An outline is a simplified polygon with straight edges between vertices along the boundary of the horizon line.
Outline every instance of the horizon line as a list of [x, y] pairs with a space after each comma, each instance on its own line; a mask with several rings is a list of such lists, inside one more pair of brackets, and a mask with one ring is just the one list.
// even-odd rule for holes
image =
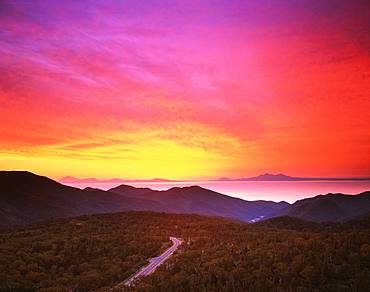
[[[57, 181], [71, 182], [76, 181], [76, 182], [81, 181], [90, 182], [88, 181], [103, 182], [109, 182], [107, 181], [116, 182], [186, 182], [219, 181], [238, 181], [258, 179], [263, 180], [263, 176], [271, 176], [272, 181], [274, 177], [278, 180], [284, 180], [283, 177], [287, 180], [370, 180], [370, 175], [362, 176], [292, 176], [281, 173], [276, 174], [270, 173], [263, 173], [265, 174], [254, 175], [256, 176], [232, 177], [227, 177], [199, 178], [177, 179], [170, 179], [161, 177], [145, 178], [125, 178], [113, 177], [109, 178], [89, 177], [82, 178], [68, 175], [60, 178], [56, 178]], [[282, 178], [278, 179], [279, 175]]]

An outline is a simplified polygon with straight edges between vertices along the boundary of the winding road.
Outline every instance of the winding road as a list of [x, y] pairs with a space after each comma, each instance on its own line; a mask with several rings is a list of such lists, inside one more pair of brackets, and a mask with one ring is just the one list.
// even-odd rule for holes
[[165, 261], [175, 252], [179, 245], [181, 245], [182, 241], [174, 237], [170, 237], [171, 242], [174, 244], [158, 257], [151, 258], [149, 264], [143, 267], [130, 277], [126, 280], [118, 284], [115, 288], [119, 288], [123, 286], [132, 286], [137, 279], [148, 275], [155, 271], [155, 269]]

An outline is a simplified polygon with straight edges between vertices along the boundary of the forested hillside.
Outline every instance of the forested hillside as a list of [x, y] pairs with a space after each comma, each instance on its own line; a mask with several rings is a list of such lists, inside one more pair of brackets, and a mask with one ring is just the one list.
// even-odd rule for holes
[[169, 236], [173, 235], [184, 240], [178, 251], [152, 275], [139, 281], [136, 286], [127, 290], [140, 291], [310, 291], [314, 290], [329, 291], [365, 291], [370, 285], [370, 231], [368, 219], [363, 219], [360, 224], [353, 222], [331, 228], [317, 223], [311, 224], [291, 218], [273, 219], [266, 224], [248, 224], [230, 221], [226, 219], [193, 215], [180, 215], [146, 212], [129, 212], [105, 215], [96, 215], [60, 220], [3, 231], [0, 235], [0, 290], [37, 289], [41, 291], [90, 291], [95, 290], [106, 291], [130, 275], [149, 258], [157, 255], [170, 244]]

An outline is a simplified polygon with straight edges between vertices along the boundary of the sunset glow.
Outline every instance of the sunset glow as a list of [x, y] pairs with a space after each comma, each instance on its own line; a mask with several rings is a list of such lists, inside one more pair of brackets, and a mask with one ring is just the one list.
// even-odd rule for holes
[[0, 1], [0, 164], [2, 169], [27, 170], [57, 178], [67, 175], [79, 177], [98, 177], [191, 179], [222, 177], [244, 177], [266, 172], [285, 173], [297, 176], [370, 176], [370, 85], [369, 28], [370, 10], [368, 1], [335, 1], [329, 5], [322, 1], [103, 1], [67, 1], [61, 6], [59, 1], [18, 1]]

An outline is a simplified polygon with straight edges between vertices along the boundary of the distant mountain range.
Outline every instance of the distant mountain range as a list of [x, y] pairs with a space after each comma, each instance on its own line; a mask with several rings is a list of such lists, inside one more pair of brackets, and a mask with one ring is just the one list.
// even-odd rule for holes
[[[338, 180], [370, 180], [370, 178], [362, 177], [334, 178], [336, 177], [330, 178], [327, 177], [325, 178], [316, 177], [312, 178], [294, 177], [288, 176], [284, 174], [272, 174], [266, 173], [255, 177], [241, 178], [232, 178], [224, 177], [217, 179], [213, 179], [209, 181], [299, 181]], [[186, 182], [183, 180], [172, 180], [159, 178], [149, 179], [123, 179], [117, 178], [107, 179], [87, 178], [81, 179], [69, 176], [67, 176], [58, 180], [58, 182], [63, 183], [69, 184], [74, 183], [139, 183], [162, 182]]]
[[83, 190], [61, 184], [46, 177], [36, 175], [29, 172], [9, 171], [0, 171], [0, 225], [5, 226], [19, 224], [25, 224], [53, 218], [71, 217], [88, 214], [101, 213], [108, 213], [132, 210], [146, 210], [171, 213], [190, 213], [226, 217], [248, 222], [252, 222], [268, 218], [287, 215], [313, 221], [342, 221], [370, 214], [370, 192], [365, 192], [358, 195], [328, 194], [297, 201], [293, 205], [285, 202], [259, 201], [248, 201], [231, 197], [197, 186], [185, 187], [181, 188], [177, 187], [164, 191], [158, 191], [147, 188], [137, 188], [127, 185], [121, 185], [106, 191], [93, 188], [87, 188]]
[[70, 183], [134, 183], [155, 182], [180, 182], [176, 180], [172, 180], [157, 178], [147, 180], [143, 179], [142, 180], [138, 179], [134, 180], [117, 178], [107, 179], [87, 178], [81, 179], [70, 176], [66, 176], [58, 180], [58, 182], [67, 184]]
[[284, 174], [271, 174], [267, 173], [258, 176], [246, 178], [231, 178], [225, 177], [217, 179], [217, 181], [302, 181], [333, 180], [370, 180], [370, 178], [363, 177], [343, 178], [333, 178], [325, 177], [327, 178], [314, 177], [308, 178], [298, 177], [294, 177], [288, 176]]

